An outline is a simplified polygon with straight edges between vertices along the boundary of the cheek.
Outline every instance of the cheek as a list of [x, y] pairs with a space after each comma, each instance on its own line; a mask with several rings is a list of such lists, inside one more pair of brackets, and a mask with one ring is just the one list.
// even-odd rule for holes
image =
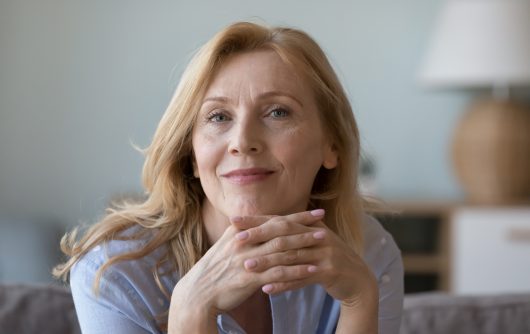
[[218, 149], [214, 142], [207, 140], [201, 137], [202, 138], [193, 138], [194, 164], [194, 173], [197, 178], [201, 176], [205, 177], [207, 175], [203, 175], [215, 167], [216, 156]]
[[308, 136], [298, 136], [287, 141], [288, 144], [279, 145], [277, 149], [277, 156], [284, 161], [282, 161], [286, 168], [297, 172], [297, 174], [301, 173], [307, 177], [316, 175], [316, 173], [320, 168], [323, 162], [322, 144], [318, 139], [310, 135]]

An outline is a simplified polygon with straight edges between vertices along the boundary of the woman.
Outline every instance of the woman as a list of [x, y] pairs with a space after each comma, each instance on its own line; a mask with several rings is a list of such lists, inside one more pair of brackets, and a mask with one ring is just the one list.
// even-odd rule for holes
[[394, 333], [398, 333], [403, 295], [402, 268], [400, 254], [392, 239], [375, 220], [363, 214], [363, 203], [357, 191], [357, 169], [359, 154], [359, 136], [349, 102], [324, 53], [310, 37], [301, 31], [287, 28], [268, 28], [250, 23], [236, 23], [221, 31], [201, 49], [188, 66], [147, 151], [143, 174], [147, 197], [145, 201], [111, 210], [103, 220], [92, 227], [76, 242], [76, 231], [62, 241], [63, 250], [71, 259], [55, 269], [55, 274], [65, 278], [68, 274], [81, 327], [85, 333], [156, 333], [166, 330], [170, 333], [330, 333]]

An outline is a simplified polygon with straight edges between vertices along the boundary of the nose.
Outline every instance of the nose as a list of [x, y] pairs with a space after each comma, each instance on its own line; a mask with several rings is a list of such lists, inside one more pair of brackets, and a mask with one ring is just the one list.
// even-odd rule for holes
[[262, 130], [261, 130], [257, 120], [255, 120], [250, 117], [245, 117], [236, 122], [235, 123], [232, 129], [232, 133], [230, 137], [230, 141], [228, 147], [228, 152], [235, 155], [258, 154], [262, 152], [264, 147], [264, 144], [262, 136]]

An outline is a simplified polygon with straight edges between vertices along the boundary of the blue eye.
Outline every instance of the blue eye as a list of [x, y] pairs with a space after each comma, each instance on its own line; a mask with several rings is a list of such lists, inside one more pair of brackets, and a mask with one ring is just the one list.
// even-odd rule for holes
[[208, 116], [208, 121], [215, 122], [225, 122], [229, 120], [229, 117], [226, 115], [220, 112], [216, 112]]
[[289, 112], [285, 109], [280, 107], [276, 107], [269, 113], [272, 117], [277, 118], [283, 118], [288, 116], [289, 114]]

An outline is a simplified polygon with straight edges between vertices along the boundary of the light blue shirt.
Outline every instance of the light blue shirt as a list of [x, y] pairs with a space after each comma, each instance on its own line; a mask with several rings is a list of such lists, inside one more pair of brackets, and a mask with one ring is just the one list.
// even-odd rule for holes
[[[152, 269], [163, 250], [159, 249], [139, 260], [120, 262], [113, 265], [105, 271], [101, 281], [99, 297], [94, 296], [92, 287], [97, 269], [111, 256], [136, 249], [142, 241], [125, 241], [113, 240], [90, 251], [72, 268], [70, 282], [75, 305], [82, 332], [86, 334], [107, 333], [122, 334], [161, 333], [157, 326], [156, 316], [164, 313], [169, 307], [169, 300], [159, 289], [152, 274]], [[392, 238], [375, 219], [367, 216], [363, 223], [363, 231], [365, 243], [364, 260], [371, 269], [378, 281], [379, 289], [379, 333], [399, 333], [403, 296], [403, 269], [400, 251]], [[270, 296], [273, 325], [273, 333], [291, 334], [298, 333], [334, 333], [338, 321], [340, 309], [340, 302], [330, 297], [320, 285], [312, 285], [296, 290]], [[217, 319], [219, 333], [227, 334], [236, 333], [245, 333], [231, 317], [223, 313]], [[161, 277], [161, 282], [170, 294], [178, 279], [175, 274]]]

